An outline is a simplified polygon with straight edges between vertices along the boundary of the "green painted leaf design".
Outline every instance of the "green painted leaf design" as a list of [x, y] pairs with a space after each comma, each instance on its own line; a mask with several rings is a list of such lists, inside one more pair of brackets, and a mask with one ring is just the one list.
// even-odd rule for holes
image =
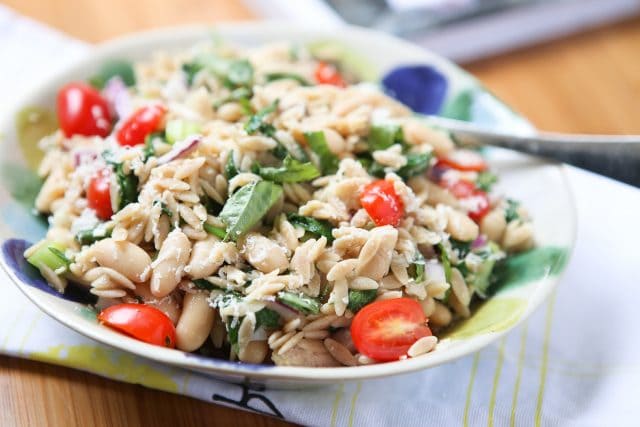
[[33, 172], [19, 165], [7, 163], [3, 163], [0, 167], [0, 173], [4, 186], [10, 193], [15, 201], [17, 201], [25, 210], [31, 211], [34, 205], [35, 200], [42, 185], [42, 180]]
[[468, 89], [460, 92], [452, 99], [447, 102], [441, 112], [442, 116], [449, 118], [466, 121], [471, 121], [472, 117], [471, 111], [474, 100], [476, 89]]
[[452, 328], [444, 333], [441, 338], [463, 339], [486, 333], [505, 331], [515, 325], [524, 312], [527, 305], [527, 301], [520, 298], [495, 298], [486, 301], [477, 308], [471, 317], [463, 322], [457, 324]]
[[15, 120], [16, 132], [19, 145], [26, 162], [30, 169], [35, 170], [38, 166], [43, 158], [44, 154], [38, 147], [38, 142], [44, 137], [53, 133], [58, 127], [57, 119], [54, 113], [47, 109], [35, 106], [28, 106], [19, 111], [16, 115]]

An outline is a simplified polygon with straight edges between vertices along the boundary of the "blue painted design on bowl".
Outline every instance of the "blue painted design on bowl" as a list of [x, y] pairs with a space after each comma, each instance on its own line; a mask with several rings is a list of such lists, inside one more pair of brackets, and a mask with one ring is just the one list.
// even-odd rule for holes
[[394, 68], [384, 76], [381, 82], [385, 92], [417, 113], [428, 114], [437, 114], [441, 109], [447, 93], [448, 83], [447, 78], [439, 71], [433, 67], [428, 65], [407, 65]]

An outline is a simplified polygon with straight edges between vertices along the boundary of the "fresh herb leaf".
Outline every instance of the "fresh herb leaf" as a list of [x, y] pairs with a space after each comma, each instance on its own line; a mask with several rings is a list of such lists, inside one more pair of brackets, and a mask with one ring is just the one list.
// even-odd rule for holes
[[251, 85], [253, 81], [254, 70], [249, 61], [245, 59], [230, 61], [227, 72], [223, 82], [226, 86], [232, 88], [243, 87], [247, 87]]
[[192, 62], [183, 64], [182, 69], [186, 76], [188, 85], [192, 85], [195, 75], [202, 70], [206, 70], [215, 76], [227, 87], [231, 89], [244, 86], [247, 87], [251, 85], [253, 80], [253, 68], [249, 62], [245, 59], [234, 60], [232, 59], [222, 58], [212, 54], [204, 54], [195, 58]]
[[399, 125], [391, 124], [378, 124], [372, 126], [370, 130], [368, 140], [369, 148], [371, 152], [379, 150], [383, 150], [388, 148], [395, 144], [399, 143], [402, 144], [403, 140], [402, 130]]
[[273, 103], [257, 112], [257, 113], [251, 116], [245, 125], [245, 131], [249, 134], [254, 134], [258, 132], [268, 136], [273, 136], [275, 133], [275, 128], [272, 124], [265, 122], [265, 118], [270, 114], [276, 111], [278, 106], [279, 100], [273, 101]]
[[311, 314], [318, 314], [320, 311], [320, 302], [314, 298], [305, 295], [300, 293], [295, 293], [284, 291], [282, 291], [277, 294], [277, 300], [282, 303], [296, 310], [308, 315]]
[[221, 239], [225, 239], [226, 235], [227, 234], [225, 229], [224, 228], [216, 227], [212, 225], [205, 223], [203, 225], [203, 229], [209, 234], [213, 235]]
[[239, 328], [242, 322], [243, 317], [238, 318], [234, 317], [226, 322], [225, 324], [227, 332], [227, 337], [232, 348], [236, 354], [239, 352], [238, 339]]
[[75, 239], [82, 245], [87, 245], [111, 236], [112, 230], [102, 227], [86, 230], [81, 230], [76, 234]]
[[275, 311], [268, 308], [263, 308], [255, 313], [256, 321], [255, 329], [262, 327], [269, 329], [279, 328], [280, 324], [280, 315]]
[[481, 190], [486, 192], [490, 192], [493, 185], [498, 181], [498, 177], [490, 171], [483, 171], [478, 174], [476, 182], [476, 187]]
[[214, 285], [208, 281], [204, 279], [194, 279], [192, 281], [196, 287], [200, 289], [207, 290], [211, 290], [216, 289]]
[[200, 201], [201, 203], [205, 208], [208, 214], [215, 216], [219, 214], [222, 208], [220, 204], [210, 197], [205, 194], [200, 197]]
[[234, 153], [232, 150], [229, 154], [227, 161], [225, 165], [224, 173], [227, 180], [229, 180], [234, 177], [238, 174], [238, 170], [235, 164], [234, 157]]
[[407, 180], [412, 177], [420, 174], [426, 171], [430, 165], [431, 157], [431, 153], [406, 153], [407, 163], [403, 166], [397, 170], [397, 174], [405, 180]]
[[235, 240], [243, 234], [249, 231], [255, 224], [259, 222], [274, 204], [279, 200], [283, 193], [282, 187], [271, 182], [265, 181], [260, 181], [243, 186], [228, 198], [219, 216], [227, 224], [227, 231], [225, 240]]
[[252, 96], [252, 89], [245, 87], [240, 87], [231, 91], [230, 95], [215, 102], [212, 106], [216, 109], [225, 104], [231, 102], [237, 102], [241, 103], [245, 112], [251, 112], [251, 108], [250, 105], [242, 105], [246, 101], [247, 104]]
[[154, 200], [152, 204], [154, 205], [158, 205], [158, 203], [161, 207], [161, 212], [169, 217], [171, 217], [173, 216], [173, 212], [169, 209], [167, 204], [159, 200]]
[[299, 227], [312, 234], [318, 236], [322, 236], [326, 237], [328, 242], [333, 242], [333, 237], [332, 232], [333, 228], [332, 224], [326, 221], [300, 215], [293, 213], [289, 213], [287, 218], [294, 227]]
[[97, 89], [103, 89], [107, 82], [112, 78], [117, 76], [121, 78], [123, 83], [127, 86], [134, 86], [136, 82], [134, 70], [130, 62], [125, 60], [111, 60], [104, 63], [99, 69], [96, 75], [95, 75], [89, 79], [89, 83]]
[[202, 70], [202, 65], [197, 63], [198, 62], [193, 62], [189, 63], [184, 63], [181, 68], [184, 73], [185, 74], [188, 86], [192, 86], [195, 76], [198, 72]]
[[349, 290], [348, 296], [349, 300], [347, 307], [352, 313], [356, 313], [366, 305], [373, 301], [377, 297], [377, 292], [375, 289], [369, 290], [355, 290], [351, 289], [353, 290]]
[[159, 138], [164, 139], [164, 132], [155, 132], [146, 136], [144, 145], [143, 150], [143, 161], [146, 162], [150, 158], [156, 155], [154, 144], [153, 142], [155, 138]]
[[442, 243], [438, 243], [437, 246], [439, 250], [440, 254], [440, 259], [444, 269], [445, 277], [447, 283], [451, 282], [452, 269], [449, 257], [445, 248]]
[[333, 174], [337, 171], [339, 163], [338, 157], [330, 151], [323, 131], [316, 131], [314, 132], [308, 132], [304, 133], [306, 141], [311, 149], [318, 157], [320, 165], [320, 168], [323, 174]]
[[507, 199], [506, 202], [507, 202], [507, 206], [505, 210], [505, 219], [507, 223], [521, 218], [517, 211], [520, 205], [521, 204], [517, 201], [511, 199]]
[[293, 183], [309, 181], [321, 175], [321, 173], [315, 165], [309, 162], [303, 163], [289, 156], [285, 157], [282, 167], [260, 167], [258, 173], [264, 180], [280, 183]]
[[425, 261], [424, 257], [420, 251], [416, 249], [413, 261], [409, 267], [409, 275], [414, 279], [416, 283], [420, 283], [424, 282], [426, 278], [425, 275]]
[[452, 238], [450, 238], [450, 243], [452, 247], [453, 250], [457, 251], [459, 259], [463, 259], [471, 250], [471, 246], [472, 242], [470, 241], [466, 242], [457, 240]]
[[119, 200], [118, 209], [120, 210], [129, 204], [136, 202], [138, 195], [138, 190], [137, 190], [139, 181], [138, 177], [132, 172], [125, 174], [122, 162], [118, 162], [113, 159], [113, 153], [109, 150], [105, 150], [102, 155], [106, 163], [112, 166], [115, 174], [119, 189]]
[[284, 72], [273, 72], [265, 75], [266, 82], [270, 82], [285, 79], [289, 79], [297, 81], [300, 85], [305, 86], [310, 86], [310, 83], [300, 75], [294, 73]]

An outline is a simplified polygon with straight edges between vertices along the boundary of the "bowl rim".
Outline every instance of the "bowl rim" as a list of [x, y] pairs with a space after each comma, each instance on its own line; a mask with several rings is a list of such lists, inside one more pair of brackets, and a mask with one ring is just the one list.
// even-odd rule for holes
[[[466, 345], [428, 354], [420, 357], [392, 362], [352, 367], [321, 368], [248, 364], [206, 357], [150, 345], [120, 334], [97, 332], [74, 323], [74, 319], [69, 316], [57, 316], [48, 304], [44, 303], [46, 299], [34, 296], [31, 292], [41, 292], [23, 284], [2, 257], [0, 263], [7, 274], [18, 287], [34, 304], [48, 315], [71, 329], [102, 344], [158, 362], [202, 372], [224, 376], [242, 376], [255, 379], [270, 379], [302, 382], [312, 380], [318, 384], [383, 377], [414, 372], [443, 364], [478, 351], [515, 328], [540, 306], [553, 291], [566, 272], [566, 264], [560, 274], [546, 278], [545, 284], [530, 297], [536, 300], [529, 303], [515, 323], [502, 331], [483, 334], [470, 339]], [[378, 40], [389, 44], [401, 46], [406, 50], [416, 52], [416, 62], [430, 62], [443, 69], [460, 73], [476, 82], [475, 78], [446, 59], [430, 51], [391, 35], [355, 26], [340, 26], [340, 35], [336, 36], [330, 29], [307, 28], [276, 21], [242, 21], [216, 24], [197, 24], [167, 27], [132, 33], [100, 43], [90, 52], [44, 79], [14, 102], [2, 124], [0, 131], [12, 128], [14, 114], [47, 89], [71, 75], [76, 74], [107, 58], [117, 56], [121, 52], [150, 45], [156, 45], [163, 40], [178, 41], [185, 45], [192, 44], [208, 33], [219, 31], [223, 33], [277, 33], [288, 39], [298, 34], [344, 40], [347, 46], [350, 40], [359, 39]], [[568, 214], [571, 227], [567, 255], [570, 260], [575, 246], [577, 221], [575, 200], [568, 179], [565, 165], [549, 162], [544, 163], [558, 167], [571, 210]]]

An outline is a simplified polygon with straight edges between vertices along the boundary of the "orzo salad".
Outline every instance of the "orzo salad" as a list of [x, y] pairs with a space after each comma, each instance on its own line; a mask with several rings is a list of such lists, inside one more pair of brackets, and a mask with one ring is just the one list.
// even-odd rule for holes
[[150, 344], [252, 363], [315, 367], [352, 366], [416, 357], [437, 349], [439, 334], [458, 319], [470, 317], [472, 303], [490, 296], [494, 267], [511, 254], [533, 246], [533, 229], [525, 211], [516, 201], [489, 194], [496, 178], [479, 152], [457, 146], [447, 132], [427, 126], [417, 115], [370, 83], [362, 83], [338, 61], [315, 55], [301, 47], [283, 43], [251, 48], [204, 44], [179, 53], [157, 53], [149, 60], [132, 64], [120, 60], [108, 63], [88, 82], [71, 82], [60, 88], [57, 97], [58, 130], [39, 142], [46, 155], [38, 170], [44, 182], [34, 207], [50, 219], [46, 238], [25, 250], [25, 256], [55, 290], [63, 293], [68, 286], [81, 286], [97, 297], [99, 323]]

